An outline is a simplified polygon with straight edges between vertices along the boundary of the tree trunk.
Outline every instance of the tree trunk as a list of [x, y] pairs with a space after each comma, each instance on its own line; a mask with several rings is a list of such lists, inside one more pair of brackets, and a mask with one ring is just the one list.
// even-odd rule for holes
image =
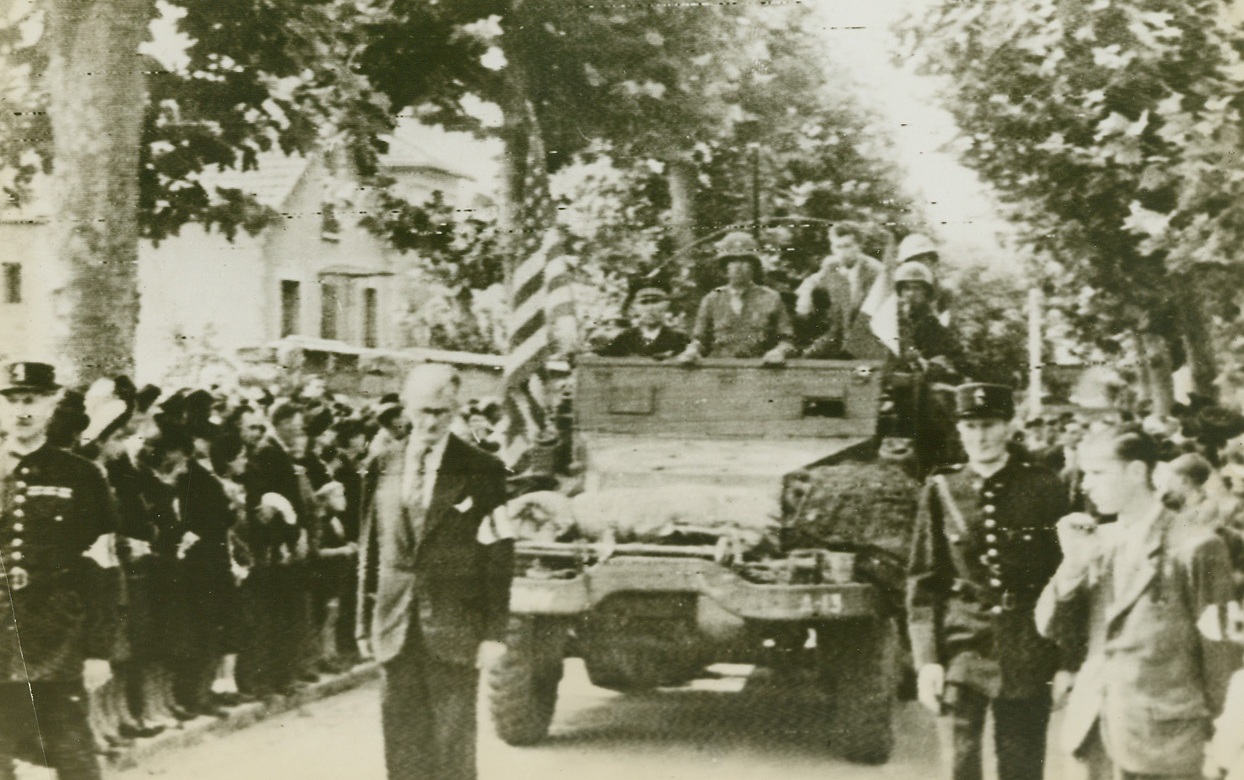
[[1217, 400], [1219, 394], [1216, 382], [1219, 371], [1218, 363], [1214, 350], [1213, 341], [1204, 311], [1200, 305], [1191, 278], [1179, 277], [1176, 302], [1180, 317], [1181, 336], [1185, 354], [1191, 370], [1194, 390], [1197, 394]]
[[134, 340], [139, 310], [139, 293], [137, 288], [139, 151], [147, 96], [139, 45], [148, 37], [148, 25], [155, 12], [154, 0], [49, 0], [45, 33], [49, 59], [45, 79], [54, 144], [54, 218], [52, 228], [57, 270], [52, 297], [57, 354], [71, 381], [84, 382], [134, 370]]
[[696, 189], [695, 168], [690, 160], [680, 157], [675, 157], [667, 162], [667, 182], [671, 201], [670, 212], [671, 229], [678, 251], [694, 243], [696, 237], [695, 222], [695, 201]]
[[1172, 373], [1172, 363], [1169, 346], [1161, 335], [1142, 333], [1137, 337], [1144, 378], [1147, 386], [1149, 399], [1152, 405], [1151, 414], [1164, 417], [1170, 415], [1174, 402], [1174, 393]]

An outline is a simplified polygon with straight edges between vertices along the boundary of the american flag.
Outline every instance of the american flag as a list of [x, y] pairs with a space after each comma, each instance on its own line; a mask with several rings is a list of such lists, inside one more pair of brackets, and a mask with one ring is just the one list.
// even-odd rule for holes
[[571, 264], [563, 249], [561, 234], [556, 224], [556, 210], [550, 193], [545, 149], [535, 122], [529, 134], [517, 229], [521, 231], [515, 262], [509, 281], [510, 305], [508, 354], [505, 375], [506, 401], [506, 420], [503, 427], [509, 454], [525, 439], [530, 443], [546, 427], [542, 388], [539, 381], [540, 369], [551, 354], [550, 323], [574, 322], [573, 298], [570, 294]]

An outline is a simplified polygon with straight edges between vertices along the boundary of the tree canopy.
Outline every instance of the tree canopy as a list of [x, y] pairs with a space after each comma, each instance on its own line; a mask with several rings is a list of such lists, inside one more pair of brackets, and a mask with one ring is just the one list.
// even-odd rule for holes
[[1202, 392], [1210, 393], [1216, 366], [1206, 333], [1216, 317], [1235, 316], [1219, 297], [1201, 295], [1207, 289], [1244, 288], [1237, 255], [1244, 229], [1244, 167], [1240, 162], [1244, 100], [1244, 33], [1225, 16], [1226, 6], [1216, 0], [1096, 0], [1086, 3], [1051, 0], [1016, 0], [1005, 3], [939, 3], [906, 23], [906, 35], [924, 70], [945, 78], [944, 100], [964, 133], [963, 157], [1000, 195], [1059, 305], [1089, 341], [1111, 353], [1138, 352], [1162, 374], [1173, 364], [1189, 361]]

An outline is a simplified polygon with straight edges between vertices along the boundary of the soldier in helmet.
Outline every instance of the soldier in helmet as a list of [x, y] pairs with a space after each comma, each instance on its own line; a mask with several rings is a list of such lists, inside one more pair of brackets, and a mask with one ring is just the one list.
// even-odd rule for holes
[[1061, 560], [1055, 527], [1068, 508], [1066, 490], [1054, 474], [1010, 455], [1008, 448], [1015, 405], [1009, 387], [969, 383], [955, 390], [956, 423], [969, 462], [931, 475], [922, 492], [907, 579], [908, 623], [921, 703], [945, 717], [953, 733], [953, 780], [979, 780], [982, 776], [982, 739], [987, 711], [993, 712], [999, 780], [1041, 780], [1053, 679], [1060, 663], [1055, 645], [1038, 635], [1033, 615], [1035, 602]]
[[47, 433], [59, 390], [52, 365], [38, 362], [16, 362], [6, 366], [0, 388], [4, 448], [0, 455], [0, 780], [16, 778], [13, 760], [18, 758], [55, 767], [60, 778], [80, 780], [102, 777], [87, 712], [86, 688], [100, 686], [110, 673], [106, 660], [87, 661], [88, 627], [82, 565], [83, 555], [101, 535], [113, 531], [116, 524], [109, 487], [101, 470], [88, 461], [50, 444]]
[[894, 275], [894, 283], [899, 302], [899, 341], [902, 361], [927, 373], [934, 381], [951, 382], [958, 376], [957, 365], [960, 355], [959, 345], [953, 335], [938, 319], [933, 309], [933, 299], [936, 287], [933, 273], [925, 264], [915, 261], [908, 261], [899, 266]]
[[908, 262], [920, 262], [934, 272], [933, 292], [931, 302], [934, 314], [943, 325], [949, 325], [952, 301], [950, 293], [938, 283], [936, 276], [940, 261], [940, 253], [933, 241], [923, 234], [913, 233], [906, 236], [899, 244], [896, 255], [896, 261], [899, 266]]
[[691, 343], [678, 359], [682, 363], [693, 363], [703, 356], [742, 358], [763, 358], [766, 363], [782, 363], [794, 349], [794, 332], [789, 316], [779, 294], [774, 290], [759, 283], [762, 272], [759, 244], [748, 234], [740, 231], [727, 235], [718, 246], [718, 261], [724, 265], [728, 283], [711, 291], [702, 301], [697, 316]]

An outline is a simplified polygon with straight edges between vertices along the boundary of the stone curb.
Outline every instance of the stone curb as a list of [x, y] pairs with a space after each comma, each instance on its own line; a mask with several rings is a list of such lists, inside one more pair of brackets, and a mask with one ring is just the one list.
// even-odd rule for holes
[[121, 750], [106, 762], [108, 768], [115, 771], [135, 768], [154, 757], [202, 743], [209, 737], [226, 735], [326, 698], [357, 688], [379, 676], [379, 665], [369, 661], [343, 673], [320, 680], [287, 696], [276, 696], [263, 701], [244, 704], [229, 708], [226, 716], [218, 718], [202, 717], [183, 723], [181, 728], [170, 729], [152, 738], [137, 740], [134, 745]]

